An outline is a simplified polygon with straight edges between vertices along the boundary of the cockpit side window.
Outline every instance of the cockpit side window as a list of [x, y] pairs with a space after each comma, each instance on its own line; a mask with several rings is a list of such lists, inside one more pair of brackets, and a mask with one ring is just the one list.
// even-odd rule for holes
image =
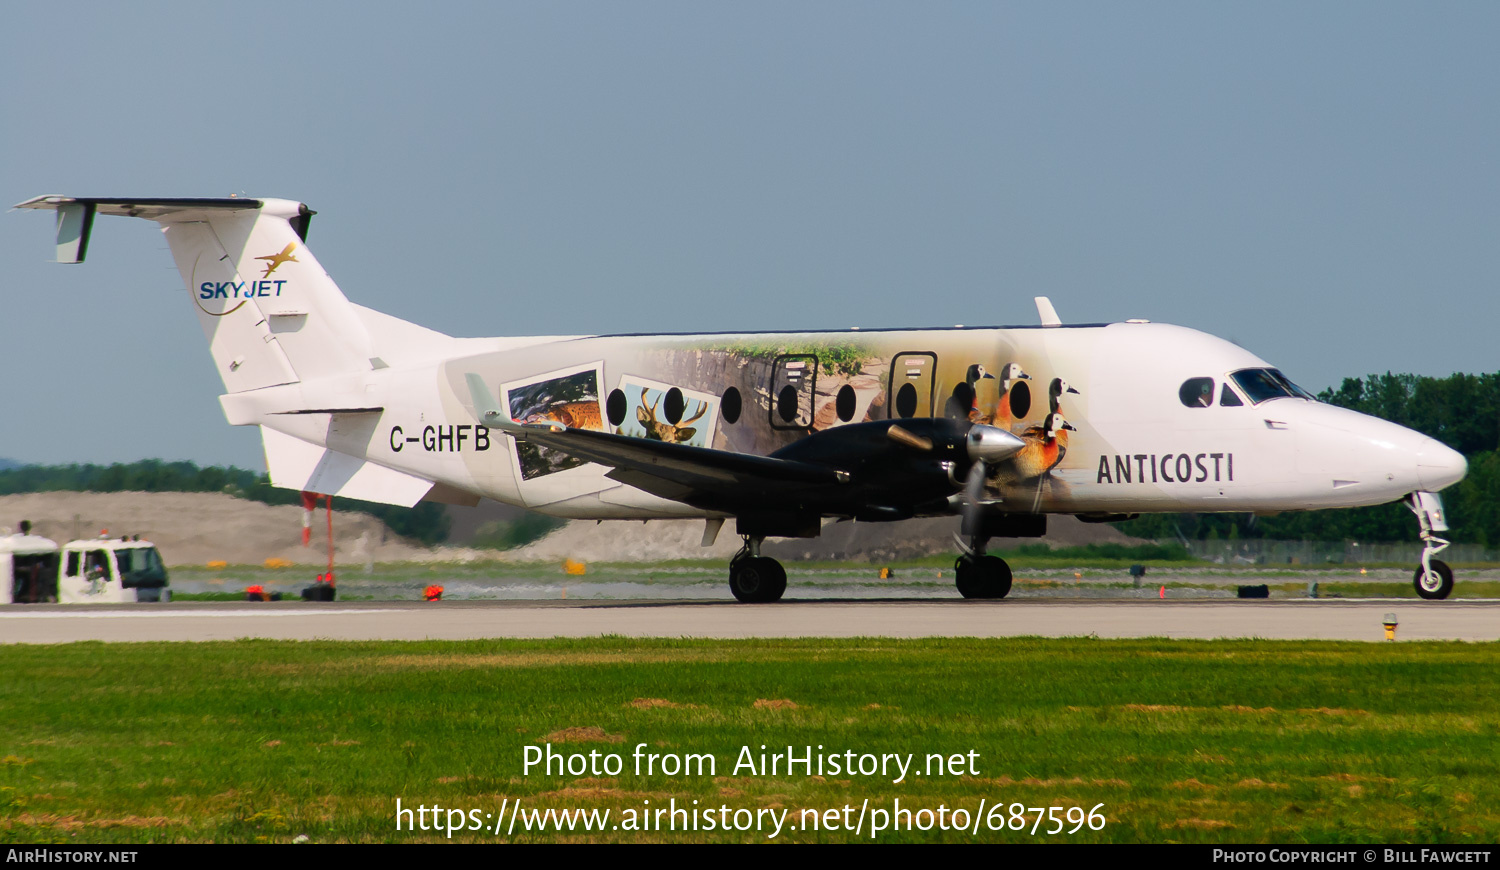
[[1192, 408], [1212, 406], [1215, 387], [1213, 378], [1203, 377], [1189, 379], [1183, 383], [1179, 390], [1179, 397], [1183, 405]]
[[1232, 388], [1228, 382], [1225, 382], [1222, 388], [1220, 401], [1220, 405], [1225, 407], [1236, 406], [1243, 406], [1244, 402]]

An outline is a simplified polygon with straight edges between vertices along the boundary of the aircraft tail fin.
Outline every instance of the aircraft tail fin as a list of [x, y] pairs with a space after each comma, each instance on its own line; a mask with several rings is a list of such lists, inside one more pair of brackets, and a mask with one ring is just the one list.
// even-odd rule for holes
[[146, 218], [159, 223], [170, 247], [228, 393], [368, 371], [387, 366], [374, 349], [366, 316], [362, 317], [306, 247], [307, 230], [314, 212], [302, 203], [275, 199], [222, 198], [218, 199], [116, 199], [43, 196], [21, 203], [17, 207], [57, 211], [58, 262], [77, 263], [84, 261], [94, 220], [98, 214]]

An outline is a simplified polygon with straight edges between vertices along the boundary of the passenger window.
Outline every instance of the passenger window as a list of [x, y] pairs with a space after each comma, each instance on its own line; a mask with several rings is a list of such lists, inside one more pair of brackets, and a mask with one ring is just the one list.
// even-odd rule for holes
[[79, 553], [76, 551], [67, 552], [66, 569], [66, 576], [73, 577], [78, 576], [79, 558]]
[[1204, 377], [1200, 378], [1191, 378], [1184, 382], [1179, 391], [1179, 397], [1183, 405], [1191, 408], [1206, 407], [1211, 406], [1215, 389], [1215, 381], [1211, 378]]
[[1223, 386], [1221, 396], [1220, 405], [1225, 407], [1232, 406], [1242, 406], [1244, 403], [1227, 382]]

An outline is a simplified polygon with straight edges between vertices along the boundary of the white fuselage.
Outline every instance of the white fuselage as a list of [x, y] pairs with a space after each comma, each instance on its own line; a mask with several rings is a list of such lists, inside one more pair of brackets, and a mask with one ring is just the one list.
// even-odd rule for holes
[[[996, 371], [1012, 358], [1026, 358], [1032, 386], [1032, 411], [1012, 425], [1018, 433], [1034, 427], [1049, 410], [1045, 384], [1060, 375], [1078, 392], [1062, 396], [1059, 409], [1073, 429], [1048, 484], [1015, 509], [1073, 513], [1277, 511], [1370, 505], [1394, 501], [1415, 490], [1439, 490], [1463, 477], [1463, 457], [1430, 437], [1376, 418], [1290, 395], [1255, 401], [1232, 381], [1233, 372], [1269, 368], [1267, 363], [1229, 342], [1189, 329], [1162, 324], [1124, 323], [1090, 327], [894, 331], [857, 334], [890, 377], [882, 347], [929, 353], [940, 370], [947, 359], [982, 359]], [[463, 492], [570, 517], [615, 518], [688, 517], [714, 514], [652, 495], [607, 478], [603, 467], [587, 465], [527, 478], [511, 436], [479, 426], [461, 384], [463, 372], [477, 371], [491, 384], [505, 384], [573, 370], [596, 372], [602, 394], [656, 360], [662, 384], [686, 380], [681, 369], [660, 360], [755, 341], [789, 344], [847, 339], [849, 334], [791, 333], [765, 336], [605, 336], [556, 339], [403, 368], [390, 368], [323, 384], [300, 384], [226, 397], [233, 422], [253, 423]], [[787, 443], [811, 430], [787, 433], [746, 412], [738, 421], [699, 421], [706, 445], [730, 449]], [[359, 418], [314, 414], [276, 414], [274, 408], [347, 406], [350, 394], [384, 411]], [[1179, 396], [1185, 380], [1211, 379], [1211, 402], [1191, 407]], [[690, 389], [714, 397], [745, 381], [696, 377]], [[865, 418], [879, 418], [890, 405], [888, 384], [874, 383]], [[929, 399], [914, 416], [942, 413], [940, 403]], [[938, 375], [930, 392], [942, 397], [951, 386]], [[1220, 404], [1227, 389], [1240, 405]]]

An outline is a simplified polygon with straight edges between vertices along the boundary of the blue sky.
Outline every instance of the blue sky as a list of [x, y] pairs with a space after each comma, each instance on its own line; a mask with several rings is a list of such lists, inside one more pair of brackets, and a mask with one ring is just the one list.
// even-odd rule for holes
[[[684, 3], [18, 4], [8, 10], [0, 61], [0, 197], [6, 205], [39, 194], [291, 197], [318, 209], [308, 242], [353, 301], [456, 335], [1035, 323], [1032, 295], [1049, 295], [1066, 321], [1144, 318], [1187, 325], [1236, 340], [1314, 390], [1366, 371], [1496, 371], [1500, 218], [1498, 5], [1477, 3], [947, 3]], [[53, 266], [50, 214], [0, 214], [4, 341], [0, 341], [0, 455], [33, 462], [122, 461], [151, 457], [262, 467], [258, 435], [225, 424], [215, 398], [222, 389], [164, 243], [150, 223], [101, 218], [85, 265]]]

